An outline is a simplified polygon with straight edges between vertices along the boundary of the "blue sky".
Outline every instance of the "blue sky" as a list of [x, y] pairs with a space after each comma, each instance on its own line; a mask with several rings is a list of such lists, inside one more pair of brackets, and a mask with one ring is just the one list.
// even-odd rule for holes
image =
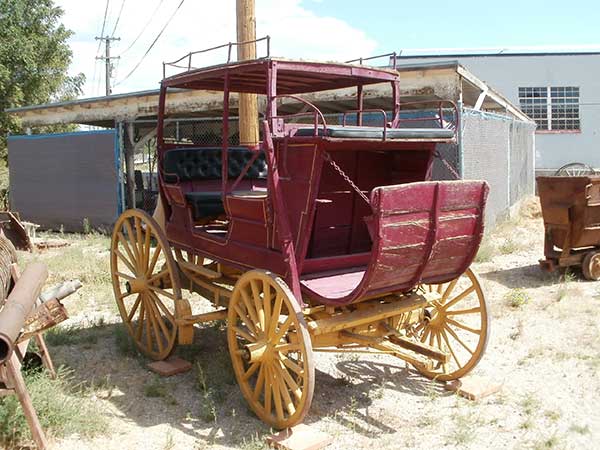
[[[451, 2], [434, 0], [408, 2], [401, 0], [256, 0], [257, 36], [272, 35], [272, 55], [293, 58], [340, 61], [400, 50], [434, 48], [468, 48], [555, 46], [554, 50], [569, 50], [571, 45], [600, 49], [600, 7], [592, 0], [552, 1], [506, 0], [495, 3], [471, 0]], [[162, 61], [171, 61], [192, 51], [211, 47], [236, 40], [235, 19], [235, 1], [187, 0], [178, 11], [179, 0], [110, 0], [105, 30], [110, 34], [118, 20], [115, 36], [122, 39], [114, 42], [111, 54], [121, 56], [115, 63], [112, 84], [114, 93], [118, 93], [157, 88], [162, 75]], [[63, 21], [66, 27], [74, 31], [70, 43], [74, 56], [70, 71], [74, 73], [84, 72], [87, 78], [83, 96], [88, 97], [101, 95], [104, 90], [104, 70], [102, 61], [96, 59], [103, 51], [94, 38], [101, 33], [106, 1], [55, 0], [65, 11]], [[224, 54], [206, 54], [203, 58], [193, 63], [198, 67], [224, 62]], [[165, 31], [149, 53], [145, 53], [164, 26]], [[265, 54], [258, 48], [259, 56]]]
[[562, 45], [583, 45], [600, 44], [600, 2], [591, 0], [561, 1], [502, 0], [496, 2], [468, 0], [446, 1], [432, 0], [426, 1], [378, 0], [374, 1], [322, 0], [303, 0], [303, 7], [321, 16], [334, 16], [363, 31], [377, 42], [377, 52], [389, 52], [403, 48], [465, 48]]

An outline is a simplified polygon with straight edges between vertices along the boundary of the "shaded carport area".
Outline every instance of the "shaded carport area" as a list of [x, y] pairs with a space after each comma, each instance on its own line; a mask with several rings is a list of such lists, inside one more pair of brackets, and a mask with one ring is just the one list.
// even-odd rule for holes
[[[114, 130], [117, 140], [116, 152], [117, 170], [116, 182], [119, 195], [119, 211], [135, 206], [153, 211], [157, 188], [155, 153], [156, 124], [159, 90], [146, 91], [11, 109], [7, 111], [19, 117], [24, 125], [34, 130], [39, 126], [68, 123]], [[487, 179], [485, 171], [493, 168], [487, 167], [469, 166], [469, 156], [464, 152], [470, 148], [462, 133], [464, 115], [488, 114], [487, 118], [496, 118], [507, 123], [531, 124], [531, 120], [500, 94], [455, 61], [397, 66], [400, 76], [400, 91], [402, 114], [406, 117], [429, 110], [440, 100], [450, 100], [458, 106], [461, 127], [456, 145], [441, 146], [440, 152], [446, 162], [437, 161], [434, 167], [434, 179], [462, 177]], [[177, 90], [169, 92], [166, 101], [166, 115], [164, 137], [172, 141], [217, 146], [221, 144], [223, 97], [222, 92]], [[343, 111], [356, 109], [356, 89], [350, 88], [303, 95], [303, 97], [317, 106], [330, 123], [340, 122]], [[364, 86], [364, 108], [390, 110], [392, 105], [391, 90], [387, 83], [383, 85]], [[229, 127], [229, 143], [235, 146], [239, 141], [237, 113], [238, 97], [232, 93], [229, 104], [231, 117]], [[279, 114], [306, 113], [306, 105], [290, 98], [282, 98], [278, 107]], [[533, 190], [533, 165], [527, 162], [526, 167], [520, 167], [517, 172], [525, 174], [525, 187], [518, 192]], [[514, 195], [501, 193], [496, 201], [495, 214], [510, 206]], [[487, 149], [493, 157], [509, 159], [510, 149], [491, 147], [487, 145]], [[533, 141], [524, 140], [524, 152], [533, 154]], [[265, 112], [265, 100], [259, 97], [259, 115]], [[490, 174], [492, 178], [502, 180], [502, 174]], [[508, 191], [507, 186], [499, 186], [499, 191]], [[502, 142], [512, 140], [507, 135]], [[486, 156], [477, 153], [477, 158]], [[76, 166], [68, 170], [78, 170]]]

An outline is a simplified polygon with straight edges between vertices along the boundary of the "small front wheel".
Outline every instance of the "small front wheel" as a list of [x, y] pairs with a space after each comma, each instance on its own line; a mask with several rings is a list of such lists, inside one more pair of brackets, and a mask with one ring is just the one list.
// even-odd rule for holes
[[464, 274], [448, 283], [435, 285], [424, 285], [420, 287], [427, 292], [438, 292], [442, 297], [431, 306], [426, 308], [423, 320], [414, 327], [413, 334], [417, 339], [450, 355], [450, 361], [446, 364], [440, 363], [431, 370], [418, 368], [426, 377], [442, 381], [447, 381], [461, 378], [472, 370], [480, 360], [486, 348], [489, 334], [489, 319], [487, 306], [482, 288], [478, 278], [471, 269], [467, 269]]
[[584, 276], [587, 280], [594, 281], [600, 280], [600, 252], [596, 251], [589, 251], [585, 256], [582, 263], [582, 272]]

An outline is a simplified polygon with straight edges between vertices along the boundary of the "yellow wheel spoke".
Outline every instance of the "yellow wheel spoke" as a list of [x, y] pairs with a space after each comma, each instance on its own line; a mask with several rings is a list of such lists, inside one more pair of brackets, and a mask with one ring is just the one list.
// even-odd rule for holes
[[260, 364], [260, 366], [258, 376], [252, 396], [255, 401], [257, 401], [263, 388], [263, 384], [265, 375], [265, 364]]
[[160, 255], [162, 252], [162, 247], [159, 245], [157, 245], [154, 250], [154, 252], [146, 270], [146, 276], [150, 276], [154, 270], [155, 267]]
[[148, 285], [148, 288], [151, 290], [172, 300], [176, 300], [176, 299], [175, 295], [165, 290], [153, 285]]
[[297, 351], [301, 349], [300, 344], [281, 344], [275, 346], [275, 350], [282, 354], [287, 354], [288, 352], [292, 352]]
[[443, 331], [439, 334], [441, 334], [445, 342], [447, 347], [450, 352], [456, 363], [459, 368], [462, 367], [453, 349], [450, 344], [447, 336], [445, 332]]
[[250, 283], [253, 301], [254, 301], [255, 311], [256, 309], [259, 324], [259, 328], [264, 331], [266, 331], [265, 324], [265, 313], [262, 305], [262, 301], [258, 287], [258, 286], [255, 280], [251, 280]]
[[470, 287], [454, 298], [444, 305], [444, 307], [446, 310], [450, 308], [464, 298], [470, 294], [475, 291], [475, 285], [471, 285]]
[[283, 372], [279, 366], [275, 366], [277, 373], [278, 385], [281, 393], [284, 404], [290, 416], [295, 413], [295, 407], [290, 395], [286, 384], [283, 378]]
[[145, 303], [142, 298], [142, 303], [140, 308], [140, 312], [135, 333], [135, 338], [138, 342], [141, 341], [145, 311]]
[[470, 332], [474, 334], [480, 335], [482, 330], [480, 329], [475, 329], [455, 320], [448, 318], [447, 317], [446, 322], [449, 324], [453, 325], [466, 331]]
[[281, 396], [281, 392], [279, 386], [279, 381], [276, 375], [272, 375], [272, 382], [273, 394], [277, 419], [279, 420], [283, 420], [284, 416]]
[[236, 333], [247, 341], [251, 343], [252, 343], [256, 342], [256, 338], [246, 331], [241, 328], [237, 326], [234, 329]]
[[133, 317], [139, 306], [141, 302], [141, 296], [139, 293], [129, 313], [127, 318], [127, 322], [129, 323], [132, 321]]
[[133, 264], [123, 255], [121, 251], [118, 248], [114, 250], [116, 254], [119, 258], [127, 267], [134, 275], [137, 271]]
[[251, 332], [256, 336], [257, 332], [255, 327], [251, 320], [249, 320], [248, 314], [243, 312], [239, 303], [234, 303], [233, 308], [236, 313], [241, 320], [246, 326], [249, 330]]
[[[276, 365], [278, 371], [281, 375], [286, 385], [291, 391], [298, 400], [302, 399], [301, 398], [301, 390], [298, 385], [293, 379], [287, 370], [280, 361]], [[294, 413], [289, 413], [292, 414]]]
[[470, 309], [456, 310], [448, 310], [446, 311], [446, 315], [461, 315], [470, 314], [481, 313], [482, 310], [480, 306], [479, 307], [469, 308]]
[[138, 266], [141, 267], [142, 259], [140, 254], [139, 253], [137, 245], [137, 239], [134, 233], [130, 223], [129, 220], [125, 220], [123, 224], [126, 229], [128, 237], [129, 237], [129, 241], [132, 245], [132, 249], [135, 256], [136, 261], [138, 261]]
[[431, 333], [431, 329], [430, 327], [426, 327], [424, 332], [420, 339], [422, 343], [425, 343], [429, 334]]
[[244, 289], [240, 290], [241, 297], [246, 308], [246, 310], [250, 316], [251, 319], [256, 326], [259, 326], [259, 322], [258, 317], [254, 308], [253, 301], [251, 301]]
[[263, 329], [268, 332], [268, 329], [270, 329], [271, 313], [271, 303], [272, 301], [269, 284], [263, 279], [262, 287], [263, 297], [264, 313], [265, 323]]
[[154, 292], [150, 291], [148, 291], [148, 293], [154, 300], [156, 304], [162, 311], [168, 320], [174, 325], [175, 325], [175, 318], [173, 314], [164, 304], [161, 300]]
[[301, 376], [304, 374], [304, 370], [298, 365], [286, 356], [281, 356], [281, 360], [286, 367], [293, 371], [298, 375]]
[[472, 355], [473, 355], [474, 351], [470, 349], [469, 348], [458, 336], [455, 331], [450, 328], [449, 326], [444, 326], [445, 330], [468, 352]]
[[[158, 309], [156, 302], [154, 302], [149, 297], [148, 301], [148, 305], [149, 304], [152, 310], [154, 317], [155, 325], [158, 325], [164, 336], [168, 338], [168, 337], [170, 333], [166, 326]], [[154, 296], [155, 301], [156, 300], [157, 296]], [[149, 293], [152, 294], [154, 293]]]
[[271, 371], [269, 367], [266, 367], [267, 373], [264, 379], [264, 390], [265, 394], [264, 399], [264, 406], [266, 414], [269, 415], [271, 414], [272, 406], [272, 394], [271, 381], [272, 377]]
[[[452, 292], [455, 286], [458, 281], [458, 277], [457, 279], [452, 280], [447, 286], [442, 295], [441, 302], [444, 303], [448, 297]], [[438, 292], [439, 293], [441, 293], [441, 290], [443, 285], [439, 285]]]
[[278, 343], [281, 339], [285, 333], [287, 333], [289, 329], [293, 323], [293, 318], [291, 315], [287, 317], [286, 321], [282, 324], [277, 332], [273, 337], [274, 338], [270, 339], [272, 343]]
[[242, 378], [244, 381], [249, 379], [256, 371], [260, 367], [260, 363], [258, 362], [252, 362], [247, 371], [243, 374]]
[[132, 251], [130, 244], [125, 237], [121, 231], [120, 231], [118, 232], [117, 233], [117, 238], [122, 244], [126, 252], [134, 266], [138, 266], [139, 262], [136, 258]]
[[280, 314], [281, 314], [281, 310], [283, 302], [283, 295], [278, 293], [275, 302], [270, 323], [270, 328], [267, 333], [270, 337], [275, 332], [277, 323], [278, 323]]
[[135, 281], [136, 279], [135, 277], [118, 271], [117, 270], [116, 275], [129, 281]]

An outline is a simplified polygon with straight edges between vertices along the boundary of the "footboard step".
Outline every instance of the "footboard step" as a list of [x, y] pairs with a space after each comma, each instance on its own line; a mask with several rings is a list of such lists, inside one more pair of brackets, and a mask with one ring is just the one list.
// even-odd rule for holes
[[186, 372], [192, 368], [192, 364], [190, 362], [178, 357], [172, 357], [162, 361], [155, 361], [146, 365], [152, 371], [156, 373], [161, 376], [166, 377]]
[[304, 424], [300, 424], [290, 428], [286, 429], [276, 434], [267, 437], [266, 441], [268, 445], [274, 448], [286, 450], [318, 450], [324, 448], [332, 443], [333, 439], [330, 435], [310, 427]]
[[449, 381], [445, 384], [444, 388], [449, 391], [456, 392], [460, 395], [470, 400], [477, 401], [488, 396], [500, 391], [502, 387], [501, 384], [493, 382], [487, 378], [474, 375], [470, 375], [458, 380]]

